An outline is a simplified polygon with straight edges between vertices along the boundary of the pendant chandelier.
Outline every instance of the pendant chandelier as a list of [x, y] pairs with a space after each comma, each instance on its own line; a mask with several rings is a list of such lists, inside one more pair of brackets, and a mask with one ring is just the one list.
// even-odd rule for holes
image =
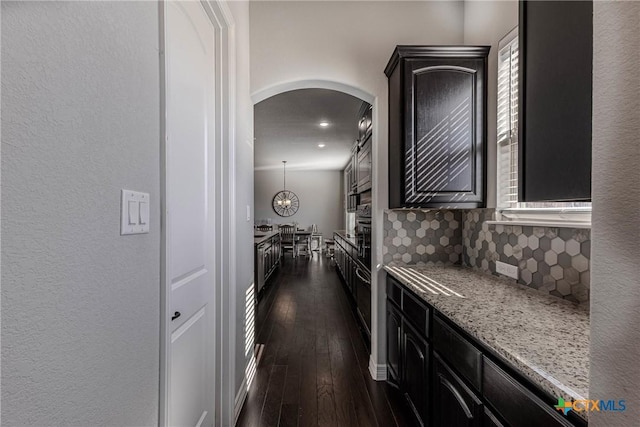
[[282, 161], [283, 165], [283, 190], [276, 194], [273, 199], [273, 209], [279, 216], [288, 217], [294, 215], [297, 211], [299, 207], [299, 200], [296, 194], [286, 189], [286, 165], [287, 161]]

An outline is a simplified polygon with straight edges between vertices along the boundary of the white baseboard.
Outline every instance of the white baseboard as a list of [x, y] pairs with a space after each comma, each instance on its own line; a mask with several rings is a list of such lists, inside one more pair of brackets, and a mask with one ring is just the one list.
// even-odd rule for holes
[[233, 425], [235, 426], [237, 424], [238, 418], [243, 407], [245, 401], [248, 394], [247, 381], [246, 376], [242, 382], [238, 391], [235, 398], [234, 409], [234, 421]]
[[387, 368], [386, 364], [376, 364], [370, 356], [369, 365], [369, 371], [372, 378], [377, 381], [383, 381], [387, 380]]

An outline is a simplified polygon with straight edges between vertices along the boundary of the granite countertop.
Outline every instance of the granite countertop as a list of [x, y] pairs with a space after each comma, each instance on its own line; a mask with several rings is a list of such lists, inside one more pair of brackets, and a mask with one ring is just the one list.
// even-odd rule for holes
[[279, 234], [279, 231], [275, 230], [277, 231], [266, 232], [254, 231], [254, 244], [257, 245], [261, 243], [262, 243], [275, 235]]
[[341, 230], [337, 230], [339, 231], [334, 231], [335, 234], [337, 234], [348, 243], [357, 248], [358, 244], [355, 236], [349, 235], [345, 231]]
[[390, 265], [383, 268], [390, 274], [480, 342], [494, 351], [535, 384], [553, 396], [576, 400], [588, 398], [589, 348], [589, 314], [587, 309], [491, 275], [464, 267], [427, 267], [411, 265]]

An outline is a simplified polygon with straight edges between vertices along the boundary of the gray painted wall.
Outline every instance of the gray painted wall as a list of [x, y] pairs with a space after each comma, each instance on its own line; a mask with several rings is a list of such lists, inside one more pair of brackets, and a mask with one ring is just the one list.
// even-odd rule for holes
[[283, 188], [283, 176], [282, 171], [255, 171], [255, 218], [259, 221], [270, 217], [273, 224], [297, 222], [301, 228], [307, 228], [317, 223], [319, 231], [327, 238], [333, 235], [333, 231], [344, 229], [344, 215], [342, 181], [342, 171], [287, 171], [287, 188], [295, 193], [300, 198], [300, 207], [297, 213], [287, 218], [277, 216], [272, 207], [272, 201], [275, 194]]
[[497, 165], [496, 161], [497, 149], [496, 143], [497, 137], [497, 72], [499, 41], [518, 25], [518, 0], [503, 0], [501, 1], [466, 1], [464, 5], [464, 43], [471, 45], [491, 45], [488, 62], [487, 135], [487, 207], [496, 207], [496, 177]]
[[[2, 2], [2, 350], [2, 422], [6, 425], [155, 425], [158, 416], [160, 235], [159, 230], [159, 106], [158, 4], [154, 2]], [[149, 192], [152, 203], [149, 235], [119, 236], [121, 188]]]
[[640, 65], [640, 2], [594, 2], [593, 144], [593, 183], [592, 244], [590, 382], [590, 399], [626, 399], [628, 409], [622, 413], [595, 412], [591, 414], [590, 426], [637, 425], [640, 414], [640, 366], [637, 361], [640, 353], [640, 287], [638, 281], [640, 274], [638, 243], [640, 239], [640, 177], [638, 166], [640, 162], [640, 145], [637, 138], [640, 133], [640, 83], [638, 72]]

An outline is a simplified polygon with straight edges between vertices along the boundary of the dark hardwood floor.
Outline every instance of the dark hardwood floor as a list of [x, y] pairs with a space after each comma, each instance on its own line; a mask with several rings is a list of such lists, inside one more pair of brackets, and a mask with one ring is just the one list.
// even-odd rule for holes
[[269, 282], [256, 311], [256, 342], [264, 345], [257, 371], [238, 421], [237, 426], [412, 426], [403, 398], [397, 390], [385, 383], [372, 380], [368, 371], [369, 356], [345, 291], [332, 261], [315, 253], [311, 260], [304, 258], [293, 259], [288, 255], [277, 273]]

